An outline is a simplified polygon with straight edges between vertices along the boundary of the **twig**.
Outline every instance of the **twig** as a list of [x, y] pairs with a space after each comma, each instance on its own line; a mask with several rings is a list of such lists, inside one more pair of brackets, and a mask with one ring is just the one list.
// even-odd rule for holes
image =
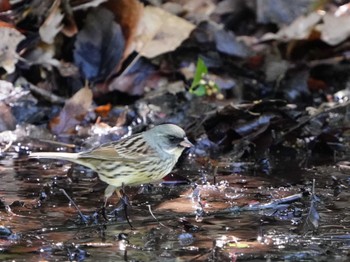
[[52, 103], [63, 104], [65, 103], [65, 99], [54, 94], [48, 91], [38, 87], [32, 84], [28, 83], [27, 83], [29, 87], [30, 90], [35, 93], [39, 94], [41, 96], [45, 99]]
[[151, 205], [147, 205], [147, 206], [149, 210], [149, 212], [154, 219], [162, 226], [169, 229], [169, 227], [168, 227], [158, 220], [153, 213], [151, 207]]

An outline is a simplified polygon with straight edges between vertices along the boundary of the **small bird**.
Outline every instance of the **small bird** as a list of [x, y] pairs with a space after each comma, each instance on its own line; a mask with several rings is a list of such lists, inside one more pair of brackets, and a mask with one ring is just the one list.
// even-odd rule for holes
[[148, 130], [117, 141], [106, 143], [87, 151], [76, 153], [52, 152], [39, 152], [30, 154], [29, 158], [44, 158], [65, 160], [85, 166], [98, 173], [100, 179], [108, 184], [108, 186], [105, 191], [105, 198], [106, 200], [117, 190], [127, 185], [136, 185], [153, 182], [161, 179], [171, 172], [178, 160], [184, 149], [193, 146], [193, 145], [187, 138], [184, 130], [178, 126], [173, 124], [162, 124]]

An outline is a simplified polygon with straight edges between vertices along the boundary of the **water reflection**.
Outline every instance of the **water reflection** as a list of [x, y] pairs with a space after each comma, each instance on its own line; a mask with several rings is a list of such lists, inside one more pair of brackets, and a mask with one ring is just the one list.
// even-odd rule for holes
[[[123, 260], [156, 261], [160, 259], [167, 261], [210, 260], [231, 261], [237, 259], [274, 260], [309, 260], [316, 257], [347, 256], [349, 248], [347, 235], [350, 224], [349, 215], [349, 201], [347, 188], [341, 191], [337, 196], [333, 195], [332, 180], [329, 174], [333, 172], [340, 181], [348, 181], [348, 177], [331, 166], [297, 174], [302, 178], [299, 184], [286, 184], [287, 177], [259, 176], [250, 172], [236, 174], [223, 170], [219, 171], [216, 177], [217, 185], [212, 184], [213, 178], [207, 173], [207, 182], [203, 185], [201, 175], [193, 172], [189, 174], [192, 184], [180, 184], [155, 185], [140, 190], [140, 187], [126, 189], [131, 200], [131, 207], [128, 214], [134, 229], [130, 228], [123, 213], [118, 213], [114, 220], [106, 221], [99, 211], [103, 205], [104, 185], [99, 183], [95, 175], [87, 170], [76, 167], [68, 173], [70, 165], [60, 162], [48, 162], [40, 165], [35, 161], [13, 161], [10, 156], [0, 162], [1, 173], [0, 194], [1, 199], [0, 214], [1, 223], [6, 233], [0, 234], [2, 252], [0, 259], [34, 261], [43, 260], [110, 261]], [[321, 216], [320, 225], [316, 234], [312, 232], [301, 232], [299, 228], [309, 207], [308, 196], [304, 191], [310, 187], [312, 178], [316, 178], [316, 193], [322, 199], [316, 208]], [[91, 220], [86, 223], [77, 223], [78, 214], [67, 198], [60, 192], [59, 188], [64, 188], [85, 215], [91, 216], [98, 214], [95, 220]], [[276, 208], [270, 207], [262, 209], [262, 205], [303, 192], [303, 197], [281, 204]], [[105, 212], [111, 212], [116, 206], [110, 205]], [[118, 201], [114, 196], [110, 204]], [[183, 170], [178, 170], [179, 174], [183, 175]], [[150, 214], [149, 206], [155, 217]], [[261, 207], [253, 210], [253, 206]]]

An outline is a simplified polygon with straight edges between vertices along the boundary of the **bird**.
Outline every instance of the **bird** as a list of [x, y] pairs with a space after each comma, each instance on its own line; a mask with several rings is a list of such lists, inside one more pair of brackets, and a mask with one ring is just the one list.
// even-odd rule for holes
[[108, 184], [104, 192], [105, 200], [112, 196], [114, 192], [124, 188], [124, 186], [133, 186], [158, 181], [170, 173], [185, 149], [193, 146], [186, 136], [185, 131], [180, 127], [174, 124], [161, 124], [143, 132], [134, 134], [123, 139], [106, 143], [86, 151], [76, 153], [60, 152], [33, 152], [29, 154], [29, 158], [46, 159], [55, 159], [68, 161], [90, 168], [98, 174], [100, 180]]

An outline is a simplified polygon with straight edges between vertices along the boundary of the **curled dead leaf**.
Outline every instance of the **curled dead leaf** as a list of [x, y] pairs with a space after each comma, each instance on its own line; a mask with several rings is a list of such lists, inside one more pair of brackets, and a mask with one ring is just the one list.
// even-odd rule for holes
[[58, 116], [51, 120], [50, 125], [51, 130], [55, 134], [70, 133], [74, 132], [75, 127], [80, 123], [87, 113], [92, 103], [92, 99], [93, 97], [92, 92], [88, 87], [84, 87], [76, 93], [68, 100], [66, 102], [63, 108]]

